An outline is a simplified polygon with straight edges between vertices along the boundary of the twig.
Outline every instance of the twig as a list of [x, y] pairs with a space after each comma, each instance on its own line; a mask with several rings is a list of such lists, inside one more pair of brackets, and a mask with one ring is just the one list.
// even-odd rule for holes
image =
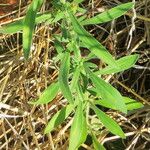
[[132, 1], [134, 4], [132, 9], [133, 13], [132, 19], [131, 20], [132, 24], [131, 28], [129, 32], [129, 39], [127, 47], [127, 50], [129, 50], [131, 43], [133, 35], [133, 33], [135, 29], [135, 23], [136, 15], [135, 4], [135, 0], [132, 0]]
[[117, 80], [115, 78], [115, 81], [129, 92], [131, 93], [138, 98], [140, 99], [138, 100], [140, 100], [146, 104], [150, 105], [150, 103], [139, 95], [132, 90], [133, 89], [128, 88], [128, 87]]
[[[149, 132], [150, 128], [150, 127], [148, 128], [143, 129], [140, 131], [136, 131], [125, 133], [125, 135], [126, 137], [134, 135], [138, 133], [147, 132]], [[113, 137], [106, 138], [102, 141], [102, 145], [103, 144], [110, 141], [122, 138], [118, 136], [111, 136]]]

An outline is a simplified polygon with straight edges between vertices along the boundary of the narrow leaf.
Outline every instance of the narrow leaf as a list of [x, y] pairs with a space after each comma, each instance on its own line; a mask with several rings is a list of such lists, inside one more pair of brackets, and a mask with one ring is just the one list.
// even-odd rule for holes
[[94, 68], [93, 69], [97, 68], [97, 65], [95, 63], [89, 62], [85, 62], [86, 66], [90, 68]]
[[97, 106], [92, 105], [92, 108], [95, 112], [97, 116], [105, 127], [112, 133], [119, 136], [123, 138], [125, 138], [124, 132], [122, 130], [118, 124], [112, 119], [102, 111], [96, 107]]
[[[127, 109], [127, 110], [131, 110], [136, 109], [143, 107], [143, 105], [141, 103], [127, 97], [123, 97], [123, 100], [126, 105]], [[100, 100], [96, 100], [94, 103], [94, 104], [103, 106], [108, 108], [115, 109], [116, 109], [113, 105], [109, 105], [111, 104], [106, 100], [102, 99]]]
[[69, 105], [65, 107], [58, 111], [51, 119], [48, 123], [48, 124], [45, 129], [44, 132], [45, 134], [50, 132], [64, 121], [69, 115], [72, 111], [73, 111], [74, 107], [73, 105]]
[[[7, 34], [11, 34], [19, 32], [17, 31], [22, 31], [23, 29], [24, 18], [22, 19], [21, 19], [17, 21], [10, 23], [1, 27], [0, 28], [0, 33]], [[46, 23], [49, 24], [47, 23], [51, 24], [49, 23], [54, 23], [55, 21], [59, 21], [58, 18], [56, 20], [54, 15], [54, 17], [50, 14], [52, 13], [46, 13], [48, 12], [42, 14], [38, 14], [36, 15], [35, 24], [37, 24], [47, 21]], [[61, 15], [63, 13], [56, 13], [57, 15]]]
[[31, 104], [46, 104], [52, 101], [56, 96], [59, 90], [59, 83], [57, 82], [55, 83], [53, 83], [45, 89], [37, 101], [33, 102], [28, 102]]
[[33, 0], [29, 7], [26, 15], [24, 20], [23, 27], [23, 45], [24, 55], [25, 59], [28, 59], [29, 55], [32, 42], [34, 30], [35, 25], [35, 21], [36, 15], [43, 2], [43, 0]]
[[54, 42], [54, 47], [55, 47], [58, 54], [62, 54], [64, 50], [63, 46], [62, 46], [61, 42], [60, 42], [56, 39]]
[[87, 48], [94, 54], [101, 59], [106, 63], [110, 65], [110, 66], [114, 66], [117, 67], [116, 63], [112, 56], [111, 55], [106, 49], [104, 46], [103, 46], [93, 37], [81, 26], [77, 20], [72, 14], [71, 12], [68, 12], [72, 23], [73, 25], [74, 30], [78, 35], [80, 39]]
[[70, 66], [70, 54], [69, 52], [65, 52], [64, 55], [64, 57], [62, 59], [60, 69], [59, 75], [59, 79], [57, 80], [59, 80], [60, 88], [64, 97], [69, 101], [69, 103], [73, 104], [73, 99], [69, 86], [68, 81], [68, 77]]
[[82, 103], [80, 103], [77, 108], [74, 118], [71, 128], [70, 136], [69, 145], [69, 150], [74, 150], [78, 149], [79, 146], [86, 140], [87, 132], [87, 127], [86, 120], [83, 114]]
[[133, 7], [133, 3], [131, 2], [123, 4], [122, 4], [115, 7], [107, 11], [104, 11], [104, 12], [93, 17], [85, 20], [84, 21], [83, 20], [81, 24], [83, 25], [96, 24], [104, 23], [110, 21], [119, 17], [123, 15], [124, 14]]
[[85, 94], [84, 96], [83, 90], [79, 82], [78, 85], [76, 88], [77, 95], [76, 96], [76, 103], [79, 104], [81, 100], [82, 102], [85, 98]]
[[112, 86], [108, 83], [107, 83], [102, 79], [98, 77], [94, 74], [91, 72], [90, 74], [90, 78], [95, 86], [96, 87], [96, 91], [101, 95], [101, 98], [106, 100], [109, 105], [117, 110], [120, 110], [122, 112], [127, 113], [127, 109], [125, 104], [123, 100], [123, 98], [119, 92]]
[[130, 68], [135, 64], [138, 59], [139, 55], [135, 54], [136, 55], [131, 55], [123, 57], [116, 61], [117, 65], [118, 63], [118, 68], [112, 67], [113, 66], [108, 66], [103, 69], [96, 72], [97, 76], [99, 74], [103, 75], [104, 74], [108, 74], [120, 72], [126, 70]]
[[80, 66], [77, 66], [75, 69], [74, 73], [73, 71], [73, 77], [71, 83], [71, 90], [74, 90], [76, 87], [80, 76], [80, 72], [81, 70]]
[[52, 18], [52, 19], [47, 20], [46, 23], [47, 24], [49, 24], [57, 22], [63, 18], [64, 18], [64, 12], [62, 11], [58, 12], [60, 11], [56, 12]]
[[143, 107], [143, 104], [139, 102], [135, 101], [137, 100], [131, 99], [128, 97], [124, 97], [124, 100], [127, 106], [127, 109], [130, 110], [138, 109]]
[[94, 134], [92, 134], [92, 138], [93, 144], [95, 150], [106, 150], [104, 146], [100, 144]]
[[75, 0], [72, 2], [79, 4], [83, 2], [85, 0]]
[[24, 19], [20, 20], [14, 22], [1, 27], [0, 28], [0, 33], [6, 34], [10, 34], [18, 32], [18, 31], [22, 30], [23, 26], [23, 20]]
[[86, 15], [83, 15], [77, 19], [79, 20], [77, 21], [82, 22], [86, 17]]
[[44, 22], [48, 20], [52, 20], [53, 18], [51, 14], [52, 13], [44, 13], [42, 14], [38, 14], [36, 15], [35, 24], [38, 24]]

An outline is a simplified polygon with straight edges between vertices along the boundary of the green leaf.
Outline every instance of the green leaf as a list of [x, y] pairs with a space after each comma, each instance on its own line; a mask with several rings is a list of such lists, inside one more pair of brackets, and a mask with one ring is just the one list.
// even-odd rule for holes
[[71, 53], [73, 50], [74, 54], [74, 58], [75, 62], [79, 63], [80, 61], [80, 67], [82, 62], [81, 63], [81, 59], [82, 59], [80, 50], [78, 44], [77, 39], [78, 38], [74, 36], [76, 35], [72, 35], [72, 41], [71, 42], [67, 44], [67, 47], [70, 51]]
[[87, 48], [94, 54], [101, 59], [106, 63], [110, 65], [110, 66], [114, 66], [117, 67], [116, 63], [112, 56], [111, 55], [106, 49], [104, 46], [103, 46], [93, 37], [82, 27], [74, 16], [73, 16], [71, 12], [68, 12], [72, 23], [73, 25], [74, 31], [76, 32], [80, 39], [86, 47]]
[[54, 45], [55, 49], [56, 48], [58, 54], [62, 54], [64, 50], [63, 46], [62, 46], [61, 42], [56, 39], [55, 38]]
[[76, 88], [76, 94], [77, 92], [76, 96], [76, 100], [75, 103], [78, 104], [79, 104], [81, 100], [82, 102], [85, 98], [86, 100], [86, 97], [84, 93], [83, 94], [83, 90], [79, 82], [78, 85]]
[[[19, 31], [23, 30], [24, 17], [23, 19], [16, 21], [12, 23], [10, 23], [1, 27], [0, 28], [0, 33], [6, 34], [10, 34], [17, 33]], [[35, 24], [37, 24], [47, 21], [45, 20], [49, 20], [45, 23], [47, 24], [54, 23], [57, 21], [60, 21], [57, 19], [61, 19], [61, 17], [57, 18], [56, 19], [54, 15], [54, 17], [50, 14], [52, 13], [45, 13], [41, 14], [38, 14], [36, 15]], [[58, 13], [56, 13], [57, 15], [55, 16], [57, 16], [61, 15], [62, 17], [62, 12]]]
[[39, 24], [48, 20], [52, 20], [53, 18], [51, 14], [51, 13], [46, 12], [48, 13], [38, 14], [36, 15], [35, 24]]
[[[82, 8], [82, 6], [81, 6], [77, 8], [77, 11], [81, 13], [82, 14], [86, 14], [87, 10], [86, 8]], [[82, 21], [81, 17], [82, 18], [84, 18], [83, 21], [86, 17], [86, 15], [82, 15], [79, 20], [80, 21], [81, 20]]]
[[94, 134], [92, 134], [92, 138], [93, 144], [95, 150], [106, 150], [104, 146], [100, 144]]
[[125, 137], [124, 133], [118, 124], [112, 119], [102, 111], [96, 107], [97, 106], [92, 105], [92, 109], [93, 109], [97, 116], [105, 127], [112, 133], [121, 137], [121, 138], [125, 138]]
[[33, 0], [29, 7], [26, 15], [24, 20], [23, 27], [23, 45], [24, 55], [25, 59], [28, 59], [29, 55], [32, 42], [34, 30], [35, 25], [35, 21], [36, 15], [43, 2], [43, 0]]
[[128, 3], [122, 4], [115, 7], [107, 11], [104, 11], [104, 12], [93, 17], [85, 20], [84, 21], [83, 20], [81, 24], [83, 25], [96, 24], [104, 23], [110, 21], [119, 17], [126, 13], [126, 12], [132, 8], [134, 3], [130, 2]]
[[128, 98], [129, 97], [124, 97], [124, 100], [127, 106], [127, 109], [130, 110], [138, 109], [143, 107], [144, 105], [141, 103], [136, 101], [136, 100]]
[[90, 68], [94, 68], [93, 69], [97, 68], [97, 65], [95, 63], [89, 62], [85, 62], [86, 66]]
[[78, 20], [80, 22], [82, 22], [86, 17], [86, 15], [83, 15], [79, 17]]
[[69, 150], [74, 150], [78, 149], [78, 148], [81, 144], [85, 142], [87, 135], [87, 127], [86, 120], [83, 114], [83, 108], [82, 104], [83, 105], [81, 101], [80, 102], [77, 108], [74, 118], [71, 128], [70, 136], [69, 145]]
[[123, 57], [116, 61], [117, 65], [118, 63], [118, 68], [112, 67], [113, 66], [108, 66], [103, 69], [96, 72], [94, 72], [98, 75], [99, 74], [103, 75], [104, 74], [108, 74], [120, 72], [126, 70], [130, 68], [135, 64], [138, 59], [139, 55], [135, 54], [136, 55], [131, 55]]
[[80, 76], [80, 72], [81, 70], [80, 66], [77, 66], [75, 69], [74, 73], [73, 71], [73, 77], [71, 83], [71, 90], [74, 90], [76, 87]]
[[64, 12], [62, 11], [58, 12], [60, 11], [56, 12], [52, 18], [52, 19], [46, 21], [46, 24], [49, 24], [57, 22], [63, 18], [64, 18]]
[[83, 2], [85, 0], [75, 0], [72, 2], [79, 4]]
[[0, 29], [0, 33], [6, 34], [10, 34], [15, 33], [21, 30], [22, 30], [23, 26], [23, 18], [22, 20], [16, 21], [14, 22], [1, 27]]
[[48, 124], [45, 129], [44, 132], [45, 134], [50, 132], [64, 121], [69, 115], [72, 111], [73, 111], [74, 107], [73, 105], [67, 105], [67, 106], [58, 111], [51, 119], [48, 123]]
[[123, 100], [123, 98], [119, 92], [112, 86], [108, 83], [107, 83], [102, 79], [98, 77], [94, 74], [91, 71], [90, 73], [90, 78], [92, 81], [96, 88], [96, 92], [100, 94], [102, 99], [105, 99], [110, 106], [111, 107], [117, 110], [120, 110], [122, 112], [127, 113], [127, 109], [125, 104]]
[[60, 85], [60, 88], [64, 97], [69, 101], [69, 103], [73, 104], [73, 99], [69, 86], [68, 82], [68, 78], [70, 66], [70, 53], [66, 51], [64, 54], [64, 57], [62, 59], [60, 69], [58, 80]]
[[[141, 103], [127, 97], [123, 97], [124, 103], [126, 104], [127, 110], [131, 110], [136, 109], [143, 107], [143, 105]], [[116, 109], [114, 106], [110, 105], [110, 104], [107, 100], [101, 99], [102, 100], [98, 100], [94, 101], [94, 104], [103, 106], [108, 108], [115, 109]]]
[[46, 104], [50, 102], [55, 98], [58, 93], [59, 89], [59, 83], [57, 82], [55, 83], [53, 83], [45, 89], [37, 101], [33, 102], [28, 102], [31, 104]]

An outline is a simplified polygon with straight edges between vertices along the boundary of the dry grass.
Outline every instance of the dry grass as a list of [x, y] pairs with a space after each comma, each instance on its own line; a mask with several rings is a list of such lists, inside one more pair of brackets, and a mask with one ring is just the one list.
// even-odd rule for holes
[[[50, 104], [41, 106], [33, 106], [28, 104], [28, 101], [38, 98], [40, 94], [51, 82], [55, 80], [58, 74], [58, 70], [56, 64], [53, 63], [52, 58], [55, 53], [51, 36], [52, 34], [61, 32], [60, 31], [59, 27], [41, 24], [37, 26], [33, 42], [33, 47], [32, 54], [29, 61], [25, 62], [23, 58], [21, 39], [21, 34], [19, 33], [11, 35], [0, 35], [0, 102], [0, 149], [5, 150], [33, 149], [50, 150], [66, 150], [68, 145], [69, 130], [72, 120], [71, 116], [58, 128], [50, 134], [46, 135], [43, 134], [43, 129], [53, 114], [66, 104], [66, 102], [61, 95], [57, 96]], [[150, 37], [150, 2], [147, 0], [136, 0], [136, 20], [132, 19], [134, 15], [132, 11], [127, 13], [125, 16], [120, 18], [116, 21], [99, 26], [91, 26], [87, 29], [100, 41], [101, 41], [116, 58], [126, 55], [135, 53], [139, 53], [140, 57], [135, 67], [127, 71], [111, 76], [105, 77], [115, 86], [121, 91], [123, 95], [132, 97], [145, 104], [144, 108], [130, 112], [128, 115], [123, 115], [111, 110], [107, 111], [107, 113], [119, 122], [123, 129], [127, 137], [125, 140], [118, 139], [119, 137], [111, 135], [105, 130], [99, 134], [98, 138], [100, 142], [104, 143], [105, 147], [110, 150], [118, 149], [135, 150], [148, 150], [150, 143], [150, 91], [149, 87], [150, 83]], [[125, 2], [127, 1], [111, 0], [112, 1], [104, 0], [93, 0], [89, 1], [86, 1], [83, 6], [88, 9], [89, 17], [104, 9], [112, 7], [121, 2]], [[14, 8], [14, 12], [8, 12], [1, 17], [1, 25], [11, 21], [9, 19], [18, 19], [25, 15], [27, 3], [20, 1], [20, 5]], [[90, 143], [88, 143], [81, 146], [88, 150], [93, 149]], [[41, 9], [43, 12], [50, 8], [48, 2]], [[130, 29], [135, 23], [135, 30], [129, 35]], [[131, 39], [131, 43], [129, 43], [130, 37]], [[130, 48], [127, 50], [127, 46]]]

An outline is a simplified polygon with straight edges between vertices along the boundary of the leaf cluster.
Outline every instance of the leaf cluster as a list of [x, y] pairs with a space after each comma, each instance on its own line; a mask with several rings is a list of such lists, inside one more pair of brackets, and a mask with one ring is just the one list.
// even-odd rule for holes
[[[136, 62], [138, 58], [138, 54], [123, 57], [116, 60], [100, 42], [92, 36], [89, 32], [85, 30], [85, 26], [99, 24], [107, 22], [117, 18], [123, 15], [133, 7], [133, 3], [128, 3], [122, 4], [95, 16], [91, 18], [87, 18], [85, 14], [86, 10], [82, 9], [79, 4], [84, 0], [75, 0], [71, 2], [61, 0], [56, 2], [52, 2], [55, 11], [55, 15], [50, 12], [42, 14], [38, 12], [43, 3], [43, 0], [33, 0], [28, 9], [26, 15], [23, 19], [7, 25], [0, 28], [0, 33], [7, 34], [22, 32], [24, 56], [26, 60], [29, 58], [35, 27], [38, 23], [44, 22], [47, 24], [53, 24], [59, 22], [62, 33], [53, 36], [54, 40], [54, 46], [56, 50], [56, 55], [53, 60], [61, 63], [59, 73], [58, 79], [44, 90], [38, 100], [29, 103], [37, 105], [42, 104], [46, 104], [52, 101], [56, 97], [58, 93], [61, 93], [68, 102], [67, 106], [58, 111], [51, 119], [45, 129], [45, 134], [50, 132], [63, 122], [70, 114], [74, 112], [74, 117], [70, 132], [69, 150], [76, 150], [84, 143], [88, 134], [92, 136], [94, 149], [105, 149], [98, 141], [91, 127], [89, 115], [88, 110], [89, 109], [93, 110], [100, 122], [113, 134], [120, 136], [121, 138], [125, 138], [125, 135], [121, 128], [116, 121], [111, 118], [98, 107], [100, 106], [116, 110], [126, 114], [130, 110], [137, 109], [143, 106], [143, 105], [135, 100], [122, 96], [118, 90], [104, 80], [100, 75], [114, 74], [131, 68]], [[105, 68], [101, 69], [91, 61], [93, 59], [100, 59], [106, 66]], [[90, 53], [86, 57], [82, 57], [81, 51], [82, 47], [88, 49]], [[79, 11], [83, 15], [79, 17], [75, 17]], [[96, 95], [92, 93], [96, 93]]]

